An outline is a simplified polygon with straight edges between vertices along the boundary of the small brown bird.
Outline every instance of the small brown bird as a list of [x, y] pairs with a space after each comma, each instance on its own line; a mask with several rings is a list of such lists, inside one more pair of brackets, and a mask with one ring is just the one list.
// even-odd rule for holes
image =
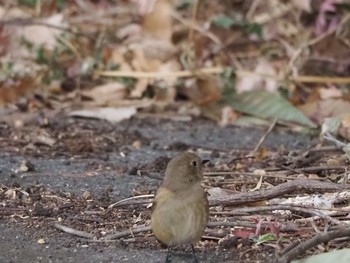
[[208, 222], [209, 214], [209, 209], [207, 197], [201, 184], [202, 176], [202, 165], [205, 161], [202, 162], [198, 156], [190, 152], [186, 152], [176, 156], [168, 163], [163, 182], [156, 195], [152, 206], [151, 225], [153, 233], [160, 242], [168, 246], [168, 252], [166, 262], [170, 262], [170, 247], [174, 245], [191, 244], [193, 253], [194, 249], [193, 244], [199, 241], [203, 234]]

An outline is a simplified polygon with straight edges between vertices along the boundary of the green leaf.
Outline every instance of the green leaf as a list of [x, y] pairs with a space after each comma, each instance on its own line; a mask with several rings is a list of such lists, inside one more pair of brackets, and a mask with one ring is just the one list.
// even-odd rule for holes
[[278, 94], [273, 93], [265, 91], [255, 90], [238, 94], [226, 101], [228, 104], [238, 111], [262, 118], [267, 119], [277, 119], [285, 121], [294, 122], [305, 126], [312, 127], [316, 127], [316, 125], [312, 122], [300, 111], [291, 104], [284, 98]]
[[259, 236], [257, 241], [256, 244], [258, 245], [272, 241], [275, 241], [276, 239], [276, 238], [275, 234], [269, 233], [262, 235]]
[[176, 7], [177, 10], [184, 10], [190, 8], [192, 6], [193, 6], [194, 1], [192, 0], [183, 0], [181, 1], [179, 2], [181, 3], [177, 3], [175, 7]]
[[228, 29], [233, 26], [237, 26], [241, 28], [245, 33], [250, 34], [257, 34], [260, 38], [262, 35], [262, 27], [260, 24], [254, 23], [249, 23], [245, 21], [239, 21], [229, 16], [227, 16], [222, 14], [212, 18], [211, 21], [212, 24], [225, 29]]
[[253, 34], [253, 33], [260, 37], [262, 37], [262, 26], [260, 24], [254, 23], [245, 23], [244, 25], [243, 23], [243, 27], [242, 25], [244, 31], [248, 34]]
[[48, 61], [45, 55], [45, 51], [44, 46], [40, 46], [37, 50], [37, 62], [40, 64], [47, 64], [48, 62]]

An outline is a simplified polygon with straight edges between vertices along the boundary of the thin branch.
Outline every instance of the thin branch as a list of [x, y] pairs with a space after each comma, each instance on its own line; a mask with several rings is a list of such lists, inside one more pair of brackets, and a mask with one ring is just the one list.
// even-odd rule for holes
[[312, 238], [306, 241], [301, 243], [297, 240], [298, 245], [294, 246], [295, 247], [291, 246], [293, 248], [287, 252], [281, 257], [279, 258], [277, 262], [282, 263], [288, 263], [293, 259], [294, 259], [307, 251], [307, 250], [312, 248], [322, 243], [328, 242], [332, 240], [337, 238], [346, 237], [350, 236], [350, 228], [345, 228], [343, 229], [342, 229], [325, 233], [318, 234]]
[[[186, 70], [182, 71], [170, 72], [152, 72], [130, 71], [95, 71], [96, 76], [113, 77], [119, 77], [142, 78], [163, 78], [176, 77], [181, 78], [194, 77], [199, 74], [219, 74], [224, 73], [225, 67], [214, 67], [210, 68], [205, 68], [199, 69], [192, 71]], [[350, 77], [331, 77], [309, 76], [296, 76], [289, 79], [291, 81], [303, 83], [323, 83], [346, 84], [350, 84]], [[285, 81], [287, 78], [279, 78], [275, 76], [267, 74], [259, 74], [255, 72], [246, 71], [242, 70], [235, 71], [237, 76], [258, 76], [264, 79], [274, 79], [278, 81]]]
[[346, 169], [346, 167], [344, 166], [320, 166], [308, 167], [292, 169], [285, 166], [281, 166], [282, 168], [290, 170], [296, 173], [315, 173], [323, 171], [336, 170], [341, 170], [345, 171]]
[[224, 68], [220, 67], [215, 67], [211, 68], [205, 68], [199, 69], [192, 71], [187, 70], [171, 72], [172, 71], [166, 72], [148, 72], [126, 71], [97, 71], [94, 73], [98, 76], [111, 77], [121, 77], [142, 78], [159, 78], [180, 77], [193, 77], [198, 74], [221, 74], [224, 70]]
[[220, 205], [236, 205], [247, 204], [259, 201], [267, 200], [271, 199], [296, 192], [298, 193], [315, 191], [322, 192], [336, 191], [350, 189], [350, 185], [342, 185], [333, 183], [317, 181], [306, 179], [302, 179], [300, 180], [296, 180], [283, 183], [269, 189], [252, 192], [243, 193], [221, 196], [217, 196], [213, 197], [209, 196], [209, 202], [211, 206]]
[[143, 195], [135, 196], [123, 199], [115, 203], [108, 206], [108, 209], [113, 208], [113, 207], [129, 201], [132, 200], [138, 199], [153, 198], [154, 196], [154, 194], [149, 194], [147, 195]]
[[[241, 227], [255, 229], [257, 228], [257, 224], [255, 223], [246, 222], [242, 221], [220, 221], [216, 222], [209, 222], [207, 226], [210, 228], [215, 227]], [[294, 226], [294, 225], [283, 224], [281, 223], [280, 227], [280, 231], [283, 232], [295, 232], [300, 230], [299, 228]], [[267, 222], [262, 222], [261, 225], [262, 226], [266, 228], [270, 226], [271, 225]]]
[[[221, 176], [219, 175], [226, 176], [240, 176], [255, 177], [260, 178], [261, 176], [262, 175], [246, 172], [235, 172], [225, 171], [221, 172], [219, 171], [217, 172], [204, 172], [204, 176]], [[271, 171], [266, 171], [269, 172], [265, 174], [264, 177], [275, 178], [283, 180], [298, 180], [298, 178], [296, 178], [289, 176], [285, 176], [287, 171], [288, 173], [289, 172], [289, 168], [288, 171], [283, 170], [279, 169], [275, 171], [275, 175], [274, 173], [273, 175]], [[326, 178], [318, 178], [314, 179], [311, 180], [323, 181], [327, 179]], [[300, 174], [300, 172], [296, 172], [294, 173]]]
[[258, 151], [262, 144], [265, 140], [268, 135], [269, 134], [270, 134], [273, 129], [274, 128], [276, 124], [278, 119], [274, 119], [274, 120], [271, 124], [269, 128], [261, 138], [256, 146], [253, 151], [253, 153], [256, 153]]
[[90, 233], [83, 231], [77, 230], [63, 225], [55, 222], [54, 227], [66, 233], [74, 235], [85, 238], [90, 239], [94, 238], [94, 235]]
[[140, 227], [131, 228], [127, 230], [119, 232], [105, 236], [102, 240], [112, 240], [127, 236], [132, 235], [143, 232], [151, 231], [151, 226], [138, 226]]
[[[199, 1], [197, 0], [195, 0], [193, 4], [192, 11], [191, 24], [195, 24], [198, 10], [199, 5]], [[193, 43], [193, 34], [194, 28], [190, 26], [189, 28], [188, 35], [188, 39], [189, 43]]]
[[174, 18], [184, 25], [192, 28], [198, 32], [202, 34], [208, 38], [212, 41], [217, 44], [221, 44], [221, 40], [213, 33], [201, 27], [197, 24], [195, 22], [195, 24], [188, 20], [182, 17], [179, 13], [174, 11], [173, 13], [172, 11], [172, 17]]

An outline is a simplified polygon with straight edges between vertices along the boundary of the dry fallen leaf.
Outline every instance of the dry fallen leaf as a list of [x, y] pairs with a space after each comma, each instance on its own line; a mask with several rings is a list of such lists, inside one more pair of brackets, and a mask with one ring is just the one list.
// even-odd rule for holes
[[178, 91], [191, 99], [195, 103], [202, 106], [207, 106], [216, 102], [220, 99], [221, 95], [221, 84], [219, 78], [212, 76], [198, 76], [195, 80], [195, 84], [191, 80], [187, 83], [186, 87], [183, 87]]
[[96, 102], [96, 104], [101, 106], [104, 105], [109, 105], [114, 102], [122, 99], [125, 98], [126, 94], [126, 89], [125, 85], [122, 84], [117, 82], [112, 82], [114, 83], [105, 83], [107, 84], [97, 86], [90, 90], [81, 92], [83, 95], [88, 97], [92, 99]]
[[341, 125], [339, 129], [339, 133], [341, 136], [349, 141], [350, 141], [350, 114], [343, 116], [341, 121]]
[[322, 100], [314, 102], [307, 103], [298, 107], [302, 112], [314, 122], [319, 124], [323, 124], [325, 118], [334, 117], [343, 114], [349, 113], [350, 111], [350, 102], [346, 101], [342, 99], [328, 99], [326, 100]]
[[14, 189], [8, 189], [4, 194], [7, 199], [16, 199], [17, 195], [17, 191]]
[[309, 13], [311, 13], [312, 9], [311, 8], [311, 0], [292, 0], [292, 4], [298, 8]]
[[144, 15], [153, 11], [154, 10], [154, 6], [157, 1], [158, 0], [132, 0], [132, 2], [135, 2], [137, 6], [138, 13], [142, 15]]
[[238, 75], [236, 83], [236, 89], [239, 94], [246, 91], [259, 90], [265, 90], [271, 92], [276, 92], [278, 88], [278, 83], [276, 79], [270, 78], [265, 78], [264, 75], [273, 76], [277, 78], [277, 74], [275, 70], [271, 64], [264, 60], [261, 60], [254, 70], [255, 75], [241, 75], [243, 76]]
[[0, 82], [0, 107], [8, 103], [10, 103], [14, 102], [21, 97], [24, 96], [29, 93], [37, 87], [37, 81], [39, 81], [34, 78], [30, 77], [24, 77], [16, 81], [10, 80], [8, 80], [4, 82]]
[[318, 89], [318, 94], [319, 92], [320, 97], [322, 100], [334, 98], [341, 98], [342, 96], [343, 95], [341, 90], [335, 87], [331, 87], [329, 88], [322, 88]]
[[[29, 50], [27, 45], [23, 45], [23, 40], [27, 41], [36, 47], [44, 46], [47, 50], [53, 50], [58, 43], [57, 36], [62, 34], [62, 30], [54, 28], [55, 26], [62, 27], [68, 27], [66, 20], [64, 18], [63, 14], [59, 13], [44, 19], [38, 19], [38, 22], [45, 24], [50, 24], [54, 27], [50, 27], [42, 25], [37, 25], [15, 26], [17, 27], [9, 26], [5, 26], [5, 29], [10, 37], [7, 52], [8, 55], [12, 54], [15, 58], [22, 57], [35, 56], [35, 52], [31, 52], [31, 50]], [[31, 14], [17, 8], [6, 10], [0, 7], [0, 19], [4, 20], [15, 19], [31, 19]]]
[[26, 160], [22, 161], [22, 162], [18, 170], [18, 172], [24, 172], [33, 171], [35, 170], [35, 166], [29, 161]]
[[239, 115], [238, 114], [232, 107], [228, 106], [224, 106], [222, 109], [222, 113], [220, 123], [219, 121], [220, 126], [226, 126], [226, 125], [234, 123], [237, 119]]
[[82, 117], [89, 118], [102, 119], [115, 123], [119, 122], [125, 119], [129, 119], [131, 117], [136, 114], [137, 110], [136, 111], [136, 107], [127, 107], [115, 108], [111, 108], [105, 107], [107, 108], [99, 108], [80, 110], [74, 111], [69, 114], [69, 116], [76, 117]]
[[157, 0], [154, 4], [152, 11], [145, 14], [143, 18], [142, 27], [143, 32], [150, 35], [156, 39], [164, 40], [170, 42], [171, 42], [172, 32], [172, 15], [171, 17], [172, 10], [172, 6], [169, 0]]

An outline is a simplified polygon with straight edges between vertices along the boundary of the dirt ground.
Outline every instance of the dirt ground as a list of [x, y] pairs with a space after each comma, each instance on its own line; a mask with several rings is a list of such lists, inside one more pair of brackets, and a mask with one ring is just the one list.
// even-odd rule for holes
[[[57, 116], [51, 119], [38, 115], [29, 123], [17, 128], [5, 123], [0, 124], [0, 262], [164, 262], [166, 253], [149, 231], [127, 236], [108, 242], [101, 242], [100, 237], [148, 223], [150, 218], [150, 209], [144, 204], [121, 205], [111, 208], [107, 206], [125, 198], [143, 194], [153, 194], [159, 185], [161, 176], [169, 159], [176, 154], [185, 150], [194, 150], [203, 157], [210, 158], [210, 164], [205, 170], [209, 171], [215, 167], [223, 167], [232, 160], [246, 154], [254, 148], [267, 129], [257, 128], [219, 127], [216, 123], [201, 119], [196, 119], [190, 122], [171, 121], [160, 118], [136, 118], [113, 125], [104, 121], [77, 119], [64, 116]], [[238, 241], [232, 244], [219, 245], [217, 240], [203, 239], [196, 248], [200, 262], [270, 262], [274, 256], [274, 249], [268, 246], [257, 246], [251, 241]], [[308, 136], [275, 130], [265, 140], [263, 145], [268, 151], [308, 149], [314, 142]], [[189, 247], [174, 248], [173, 262], [193, 262]], [[55, 222], [91, 234], [92, 238], [85, 238], [60, 231], [55, 226]]]

